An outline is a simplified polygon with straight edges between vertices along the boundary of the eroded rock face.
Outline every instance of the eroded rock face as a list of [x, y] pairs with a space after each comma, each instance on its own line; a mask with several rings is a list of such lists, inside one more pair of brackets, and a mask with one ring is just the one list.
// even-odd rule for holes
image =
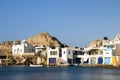
[[89, 46], [87, 47], [92, 48], [98, 48], [106, 44], [110, 44], [108, 43], [111, 41], [102, 39], [97, 39], [93, 41], [89, 44]]
[[12, 45], [13, 41], [4, 41], [4, 42], [0, 44], [0, 54], [11, 54], [12, 52]]
[[[60, 47], [62, 45], [60, 41], [55, 37], [52, 37], [49, 33], [45, 32], [47, 33], [40, 33], [32, 37], [27, 39], [28, 43], [34, 46], [38, 46], [42, 45], [47, 46], [53, 46]], [[16, 45], [21, 43], [21, 41], [19, 40], [15, 40], [17, 41], [12, 42], [14, 41], [5, 41], [2, 43], [0, 43], [0, 54], [11, 54], [12, 52], [12, 47], [13, 43], [16, 44]]]
[[60, 46], [61, 44], [61, 43], [56, 37], [52, 37], [49, 33], [45, 32], [47, 33], [40, 33], [32, 37], [27, 39], [28, 43], [29, 43], [35, 46], [41, 46], [39, 45], [50, 46]]
[[93, 41], [89, 44], [88, 48], [89, 47], [90, 48], [94, 48], [102, 46], [102, 40], [98, 39], [97, 39]]
[[120, 40], [120, 34], [116, 35], [116, 37], [114, 39], [114, 41]]

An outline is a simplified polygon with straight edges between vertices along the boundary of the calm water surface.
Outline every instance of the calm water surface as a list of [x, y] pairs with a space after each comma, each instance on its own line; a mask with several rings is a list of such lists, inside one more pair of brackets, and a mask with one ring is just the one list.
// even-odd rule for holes
[[112, 69], [102, 68], [96, 67], [98, 68], [90, 67], [41, 67], [43, 68], [35, 67], [37, 68], [33, 67], [0, 67], [0, 80], [120, 80], [120, 69]]

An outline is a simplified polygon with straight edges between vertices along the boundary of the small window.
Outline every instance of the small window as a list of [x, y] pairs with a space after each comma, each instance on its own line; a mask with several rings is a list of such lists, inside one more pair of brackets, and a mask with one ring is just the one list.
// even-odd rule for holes
[[65, 50], [64, 53], [65, 55]]
[[68, 51], [68, 54], [70, 54], [70, 51]]
[[52, 51], [51, 50], [50, 55], [57, 55], [57, 51]]
[[28, 52], [32, 52], [32, 48], [31, 50], [30, 48]]
[[16, 51], [16, 49], [14, 49], [14, 54]]
[[[34, 49], [32, 49], [32, 52], [34, 52]], [[38, 51], [40, 51], [39, 49]]]
[[19, 53], [19, 47], [17, 50], [17, 53]]
[[22, 48], [21, 51], [22, 53]]
[[110, 54], [108, 52], [105, 54]]
[[106, 47], [106, 45], [103, 46]]
[[110, 48], [113, 48], [113, 45], [111, 45]]

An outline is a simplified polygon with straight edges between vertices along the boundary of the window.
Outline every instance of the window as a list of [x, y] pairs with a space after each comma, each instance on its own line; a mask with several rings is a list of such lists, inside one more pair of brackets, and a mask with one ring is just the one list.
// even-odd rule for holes
[[76, 51], [72, 52], [76, 55], [78, 55], [78, 52]]
[[17, 53], [19, 53], [19, 49], [17, 49]]
[[109, 45], [108, 44], [107, 48], [111, 49], [115, 47], [113, 45]]
[[106, 45], [103, 46], [106, 47]]
[[50, 55], [57, 55], [57, 51], [52, 51], [51, 50]]
[[[34, 48], [33, 50], [32, 48], [32, 52], [35, 52]], [[38, 51], [40, 51], [39, 49]]]
[[110, 45], [109, 48], [113, 48], [113, 45]]
[[110, 54], [108, 52], [105, 54]]
[[68, 51], [68, 54], [70, 54], [70, 51]]
[[22, 50], [21, 48], [21, 52], [22, 54]]
[[64, 53], [65, 55], [65, 50]]
[[31, 50], [30, 47], [28, 52], [32, 52], [32, 48]]
[[16, 51], [16, 49], [14, 49], [14, 54]]

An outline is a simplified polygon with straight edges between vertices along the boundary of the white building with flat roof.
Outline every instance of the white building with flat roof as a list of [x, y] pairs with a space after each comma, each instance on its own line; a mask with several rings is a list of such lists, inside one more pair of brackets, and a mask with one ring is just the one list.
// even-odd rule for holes
[[66, 48], [61, 48], [61, 59], [63, 63], [63, 64], [68, 63], [69, 64], [73, 64], [74, 62], [74, 56], [76, 51], [81, 51], [79, 49], [72, 47], [64, 47]]
[[104, 60], [104, 64], [112, 64], [113, 51], [115, 48], [116, 47], [112, 44], [106, 44], [105, 46], [104, 44], [103, 52]]
[[50, 48], [52, 47], [47, 47], [47, 65], [53, 66], [58, 65], [59, 65], [59, 58], [60, 48], [58, 47]]
[[35, 47], [31, 46], [33, 45], [28, 44], [26, 40], [22, 40], [21, 43], [16, 45], [17, 44], [13, 43], [12, 48], [12, 54], [20, 54], [21, 55], [25, 53], [34, 53], [35, 51]]
[[71, 51], [73, 50], [67, 47], [66, 48], [62, 48], [61, 51], [61, 57], [64, 62], [68, 62], [68, 56], [69, 54], [69, 58], [73, 59]]

